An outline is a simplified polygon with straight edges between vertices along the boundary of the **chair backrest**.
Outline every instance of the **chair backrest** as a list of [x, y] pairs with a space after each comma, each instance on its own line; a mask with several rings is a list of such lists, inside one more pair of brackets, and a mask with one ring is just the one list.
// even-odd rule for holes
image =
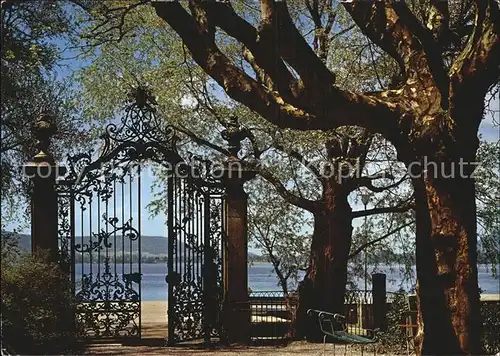
[[346, 331], [347, 329], [344, 315], [339, 314], [335, 314], [323, 311], [312, 309], [307, 310], [307, 315], [317, 318], [321, 331], [325, 334], [334, 335], [337, 330]]

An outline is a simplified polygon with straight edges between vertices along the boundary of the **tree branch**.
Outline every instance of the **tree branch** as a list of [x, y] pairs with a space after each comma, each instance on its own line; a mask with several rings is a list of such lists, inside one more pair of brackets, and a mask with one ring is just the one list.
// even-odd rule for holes
[[360, 253], [365, 249], [377, 243], [409, 226], [413, 225], [415, 222], [415, 220], [413, 220], [408, 223], [404, 224], [380, 237], [374, 240], [368, 242], [359, 247], [349, 255], [349, 259], [351, 259], [358, 255]]
[[385, 1], [359, 1], [345, 2], [342, 3], [360, 29], [366, 36], [380, 47], [393, 58], [397, 61], [402, 72], [406, 74], [409, 68], [405, 63], [404, 59], [411, 50], [412, 43], [401, 40], [401, 47], [396, 46], [398, 36], [400, 41], [401, 39], [403, 30], [400, 23], [399, 19], [392, 6], [388, 6]]
[[432, 32], [436, 41], [441, 42], [444, 35], [448, 32], [449, 28], [449, 24], [450, 16], [449, 12], [448, 1], [438, 0], [431, 0], [430, 3], [429, 15], [427, 21], [427, 26]]
[[23, 145], [27, 143], [29, 141], [27, 140], [19, 141], [9, 144], [5, 145], [4, 142], [6, 142], [2, 137], [2, 145], [0, 145], [0, 152], [3, 153], [7, 152]]
[[405, 75], [408, 81], [418, 80], [424, 87], [431, 87], [434, 82], [441, 92], [441, 102], [447, 109], [448, 101], [448, 79], [441, 58], [441, 50], [432, 37], [431, 32], [423, 27], [415, 16], [409, 9], [404, 1], [383, 0], [385, 1], [365, 1], [343, 2], [344, 6], [364, 34], [398, 62], [401, 70]]
[[[497, 83], [500, 77], [500, 66], [498, 66], [498, 58], [500, 58], [500, 13], [499, 4], [494, 0], [475, 0], [476, 10], [475, 26], [466, 46], [462, 52], [457, 58], [453, 64], [450, 71], [451, 83], [451, 90], [454, 95], [454, 106], [459, 107], [463, 107], [462, 102], [472, 102], [477, 106], [484, 104], [484, 95], [493, 84]], [[457, 108], [457, 117], [464, 116], [464, 120], [466, 115], [460, 115]]]
[[[289, 104], [277, 93], [266, 89], [240, 69], [233, 65], [227, 57], [216, 46], [213, 32], [208, 30], [207, 18], [203, 21], [197, 16], [198, 21], [185, 10], [179, 2], [155, 2], [153, 5], [159, 17], [165, 20], [180, 36], [185, 44], [189, 49], [194, 59], [232, 98], [253, 109], [261, 115], [267, 118], [273, 118], [273, 122], [282, 127], [285, 121], [292, 127], [304, 129], [311, 126], [314, 117], [308, 113]], [[197, 14], [204, 13], [203, 9], [196, 7]]]
[[401, 213], [406, 212], [414, 208], [412, 205], [406, 205], [404, 206], [388, 207], [374, 208], [372, 209], [355, 211], [351, 212], [351, 216], [353, 219], [368, 216], [379, 214], [394, 213]]
[[[257, 171], [260, 176], [261, 176], [275, 187], [279, 195], [290, 204], [297, 206], [309, 211], [313, 211], [315, 206], [315, 202], [294, 194], [289, 191], [277, 177], [263, 167], [259, 163], [244, 161], [240, 161], [244, 167]], [[191, 138], [196, 143], [203, 145], [227, 156], [231, 156], [231, 153], [227, 150], [204, 139], [198, 136], [189, 130], [183, 127], [175, 126], [175, 129]]]
[[[449, 88], [449, 78], [442, 60], [442, 48], [434, 37], [432, 32], [422, 26], [418, 18], [413, 14], [404, 1], [394, 2], [394, 8], [406, 25], [409, 31], [415, 35], [421, 43], [423, 52], [425, 54], [430, 72], [432, 74], [435, 83], [441, 94], [441, 102], [444, 109], [448, 108]], [[438, 11], [446, 11], [440, 3], [445, 3], [444, 8], [448, 8], [446, 1], [438, 0], [433, 0], [432, 8], [441, 9]], [[444, 23], [448, 23], [448, 19], [443, 16], [441, 25], [444, 26]], [[442, 26], [439, 30], [443, 30]]]
[[272, 37], [264, 37], [249, 23], [237, 14], [232, 6], [229, 2], [206, 2], [204, 5], [210, 20], [224, 31], [230, 36], [237, 39], [252, 53], [255, 59], [255, 63], [264, 70], [267, 75], [272, 79], [277, 89], [283, 96], [288, 101], [296, 104], [296, 100], [299, 94], [298, 83], [276, 52], [278, 47], [276, 42]]
[[278, 92], [268, 90], [231, 63], [215, 44], [214, 31], [204, 8], [191, 2], [190, 5], [195, 16], [190, 15], [179, 3], [170, 2], [154, 2], [153, 5], [159, 17], [165, 20], [180, 36], [192, 54], [193, 58], [226, 92], [229, 96], [246, 106], [251, 108], [270, 122], [278, 126], [302, 130], [320, 129], [327, 130], [344, 125], [353, 125], [362, 126], [373, 132], [379, 132], [389, 137], [396, 135], [399, 137], [398, 123], [401, 113], [406, 110], [394, 97], [392, 92], [376, 93], [365, 95], [348, 92], [333, 86], [333, 76], [300, 35], [290, 19], [284, 2], [275, 8], [279, 10], [278, 23], [282, 25], [279, 31], [280, 53], [283, 59], [298, 69], [298, 73], [312, 85], [319, 85], [307, 91], [309, 100], [299, 100], [307, 103], [307, 110], [287, 102], [285, 96]]
[[276, 86], [275, 85], [271, 78], [264, 70], [264, 69], [259, 66], [254, 56], [250, 50], [249, 51], [247, 47], [244, 47], [242, 52], [243, 56], [244, 59], [249, 63], [256, 74], [257, 79], [260, 84], [265, 86], [270, 90], [274, 90], [272, 89]]
[[[99, 9], [98, 13], [105, 17], [102, 22], [91, 29], [90, 33], [83, 38], [94, 39], [102, 37], [99, 42], [91, 45], [94, 47], [110, 42], [121, 41], [130, 30], [125, 29], [125, 19], [128, 13], [140, 6], [150, 2], [150, 0], [138, 0], [137, 2], [128, 4], [123, 6], [113, 7], [109, 7], [104, 3], [94, 3], [88, 4], [84, 1], [76, 0], [72, 1], [90, 14], [92, 14], [93, 9]], [[116, 38], [112, 37], [104, 38], [104, 36], [109, 36], [113, 31], [118, 31], [118, 37]], [[111, 21], [118, 19], [118, 22], [113, 25]], [[115, 15], [114, 13], [119, 13], [119, 15]]]
[[286, 153], [291, 157], [295, 159], [301, 163], [304, 167], [308, 169], [320, 180], [322, 180], [322, 176], [321, 173], [318, 168], [303, 155], [300, 152], [290, 148], [286, 148], [282, 145], [278, 143], [275, 143], [274, 146], [276, 149]]
[[259, 175], [274, 186], [281, 197], [286, 201], [291, 204], [312, 212], [315, 210], [316, 203], [313, 201], [296, 195], [290, 192], [277, 177], [263, 167], [259, 165], [252, 164], [245, 162], [244, 164], [248, 167], [257, 170]]
[[[307, 99], [315, 101], [323, 101], [322, 97], [329, 95], [324, 89], [332, 87], [335, 82], [335, 75], [328, 69], [323, 61], [317, 56], [294, 24], [288, 11], [286, 1], [275, 2], [271, 0], [264, 0], [274, 2], [275, 6], [274, 10], [271, 14], [271, 20], [278, 26], [277, 37], [279, 44], [279, 50], [282, 57], [300, 76], [307, 90]], [[269, 24], [260, 31], [269, 30]]]
[[[306, 6], [313, 20], [314, 24], [315, 37], [314, 40], [314, 50], [320, 59], [325, 63], [328, 57], [329, 44], [330, 44], [329, 36], [336, 18], [336, 12], [333, 11], [332, 6], [332, 2], [329, 0], [324, 0], [319, 8], [318, 0], [313, 0], [313, 6], [306, 0]], [[325, 25], [323, 25], [322, 18], [325, 8], [328, 13], [328, 16]]]
[[379, 193], [384, 191], [398, 186], [409, 178], [408, 175], [403, 176], [401, 179], [387, 186], [381, 187], [377, 187], [373, 185], [373, 180], [380, 179], [393, 179], [393, 177], [385, 172], [381, 172], [380, 174], [369, 176], [362, 177], [354, 181], [355, 188], [364, 187], [368, 188], [371, 192]]
[[182, 126], [174, 126], [175, 130], [181, 132], [186, 135], [196, 143], [205, 146], [214, 150], [230, 158], [231, 154], [228, 150], [223, 148], [208, 141], [198, 136], [186, 128]]

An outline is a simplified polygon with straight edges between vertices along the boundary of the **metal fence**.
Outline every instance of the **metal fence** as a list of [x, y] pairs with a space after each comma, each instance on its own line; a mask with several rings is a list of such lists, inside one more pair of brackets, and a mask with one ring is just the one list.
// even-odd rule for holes
[[[256, 291], [250, 293], [249, 298], [251, 313], [251, 335], [253, 340], [285, 339], [290, 335], [290, 331], [292, 324], [292, 318], [295, 312], [296, 305], [291, 300], [287, 301], [282, 291]], [[374, 329], [374, 319], [373, 298], [372, 291], [356, 290], [347, 290], [345, 297], [345, 308], [344, 313], [346, 320], [348, 331], [353, 334], [370, 336], [370, 330]], [[388, 303], [392, 300], [392, 294], [387, 294]]]
[[292, 324], [292, 310], [293, 306], [288, 306], [283, 292], [279, 291], [257, 291], [250, 293], [249, 300], [251, 315], [251, 336], [253, 340], [277, 340], [286, 338]]
[[373, 303], [373, 296], [371, 291], [357, 290], [348, 290], [345, 295], [344, 314], [346, 318], [346, 322], [348, 331], [353, 334], [370, 336], [368, 330], [373, 329], [374, 322]]

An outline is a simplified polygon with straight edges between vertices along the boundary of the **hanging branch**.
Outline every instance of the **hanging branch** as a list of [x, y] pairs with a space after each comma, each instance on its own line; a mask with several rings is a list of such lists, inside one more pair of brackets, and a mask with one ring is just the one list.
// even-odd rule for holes
[[393, 230], [378, 238], [368, 242], [359, 247], [353, 252], [349, 255], [349, 259], [351, 259], [358, 255], [360, 253], [367, 248], [385, 239], [411, 225], [415, 224], [415, 220], [413, 220]]

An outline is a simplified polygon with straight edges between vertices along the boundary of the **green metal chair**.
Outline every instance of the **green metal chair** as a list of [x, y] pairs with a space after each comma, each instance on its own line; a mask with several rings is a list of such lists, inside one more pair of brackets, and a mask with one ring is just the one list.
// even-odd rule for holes
[[[362, 336], [348, 333], [345, 316], [341, 315], [313, 309], [309, 309], [307, 314], [312, 317], [316, 316], [323, 336], [324, 353], [326, 349], [326, 338], [330, 336], [334, 341], [344, 343], [346, 350], [348, 345], [355, 344], [361, 344], [361, 353], [363, 356], [364, 349], [364, 345], [369, 344], [373, 344], [377, 342], [377, 333], [378, 329], [372, 330], [366, 330], [372, 333], [373, 337], [369, 338]], [[376, 355], [376, 346], [374, 346], [374, 355]], [[335, 354], [335, 342], [334, 344], [334, 356]]]

